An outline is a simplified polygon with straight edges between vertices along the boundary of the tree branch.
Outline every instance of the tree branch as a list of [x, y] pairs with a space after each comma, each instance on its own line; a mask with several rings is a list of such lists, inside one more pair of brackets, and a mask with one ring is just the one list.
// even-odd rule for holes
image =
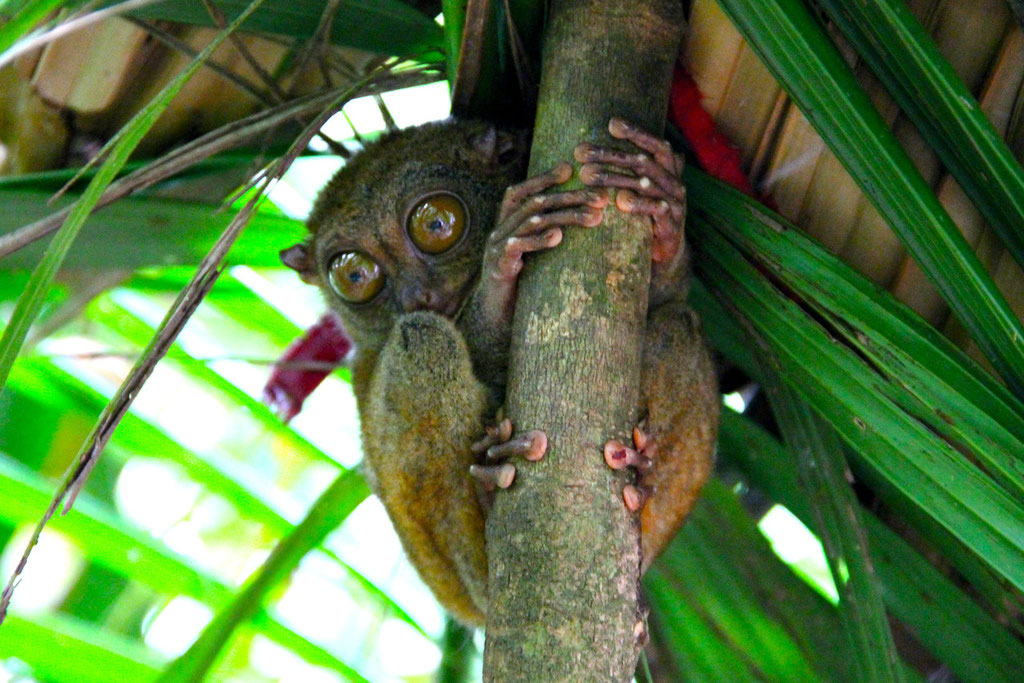
[[[561, 247], [532, 258], [521, 275], [514, 324], [506, 407], [518, 431], [540, 428], [548, 432], [548, 454], [540, 463], [519, 465], [516, 486], [498, 496], [487, 523], [490, 595], [484, 669], [486, 680], [630, 680], [646, 626], [638, 602], [640, 557], [638, 522], [623, 506], [621, 494], [626, 475], [614, 474], [605, 464], [600, 449], [609, 438], [627, 439], [639, 416], [639, 383], [650, 271], [650, 220], [625, 216], [610, 206], [600, 228], [567, 230]], [[572, 157], [573, 147], [582, 140], [621, 146], [606, 133], [610, 116], [619, 115], [655, 132], [663, 129], [671, 72], [682, 31], [682, 12], [674, 0], [621, 3], [616, 0], [557, 0], [552, 2], [544, 50], [538, 110], [529, 174], [534, 175]]]

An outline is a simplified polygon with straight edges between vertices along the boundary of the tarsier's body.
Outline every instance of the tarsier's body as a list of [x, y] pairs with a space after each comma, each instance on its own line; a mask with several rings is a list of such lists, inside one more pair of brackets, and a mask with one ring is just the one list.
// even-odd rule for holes
[[283, 253], [284, 260], [308, 281], [319, 284], [357, 346], [352, 377], [363, 426], [363, 444], [372, 487], [384, 504], [413, 563], [444, 606], [466, 623], [482, 624], [487, 599], [484, 525], [492, 489], [510, 485], [515, 467], [502, 461], [510, 456], [541, 457], [547, 444], [543, 434], [520, 424], [514, 438], [508, 421], [493, 424], [503, 399], [516, 282], [524, 253], [556, 247], [565, 227], [599, 224], [613, 187], [620, 188], [614, 202], [620, 209], [651, 216], [654, 229], [652, 283], [641, 391], [647, 418], [635, 435], [637, 451], [613, 440], [595, 454], [613, 466], [638, 465], [641, 486], [627, 486], [622, 495], [629, 509], [640, 509], [645, 568], [680, 526], [709, 470], [718, 421], [718, 395], [696, 315], [686, 305], [686, 262], [681, 232], [685, 197], [677, 179], [682, 163], [662, 142], [616, 119], [610, 131], [643, 147], [644, 154], [623, 153], [585, 144], [576, 149], [586, 190], [541, 194], [571, 176], [569, 164], [522, 182], [528, 148], [527, 136], [478, 123], [439, 124], [396, 133], [353, 159], [321, 193], [309, 222], [312, 239]]

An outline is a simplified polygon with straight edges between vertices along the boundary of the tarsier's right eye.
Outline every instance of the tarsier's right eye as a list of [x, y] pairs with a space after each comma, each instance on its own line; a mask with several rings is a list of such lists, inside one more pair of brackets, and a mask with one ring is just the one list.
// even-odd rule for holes
[[408, 234], [417, 248], [428, 254], [439, 254], [451, 248], [458, 242], [466, 227], [466, 211], [461, 201], [450, 193], [437, 193], [424, 199], [414, 208], [407, 221]]
[[351, 303], [361, 303], [369, 301], [381, 290], [385, 281], [385, 276], [379, 265], [367, 255], [359, 252], [344, 252], [333, 257], [328, 266], [328, 277], [331, 288], [343, 299]]

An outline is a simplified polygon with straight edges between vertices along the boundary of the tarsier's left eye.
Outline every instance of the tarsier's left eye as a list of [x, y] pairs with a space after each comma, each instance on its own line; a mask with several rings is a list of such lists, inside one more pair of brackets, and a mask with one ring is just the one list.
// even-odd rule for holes
[[407, 226], [408, 233], [416, 247], [428, 254], [439, 254], [449, 249], [457, 243], [466, 228], [466, 211], [461, 201], [452, 194], [440, 193], [427, 197], [415, 206], [409, 216]]
[[379, 265], [371, 257], [359, 252], [344, 252], [333, 257], [328, 266], [328, 279], [333, 290], [342, 298], [351, 303], [363, 303], [369, 301], [380, 291], [384, 284], [385, 276]]

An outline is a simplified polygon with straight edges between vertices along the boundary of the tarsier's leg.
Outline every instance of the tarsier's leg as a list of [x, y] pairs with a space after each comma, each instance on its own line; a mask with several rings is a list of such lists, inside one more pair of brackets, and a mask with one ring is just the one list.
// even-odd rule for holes
[[464, 340], [450, 320], [430, 312], [416, 312], [399, 317], [381, 350], [362, 411], [364, 451], [373, 476], [373, 487], [390, 515], [410, 559], [445, 607], [466, 623], [482, 624], [486, 598], [487, 563], [484, 547], [484, 512], [479, 505], [476, 483], [466, 472], [476, 459], [470, 448], [484, 431], [485, 419], [494, 412], [486, 388], [474, 375]]
[[641, 430], [640, 438], [644, 456], [652, 461], [650, 467], [638, 472], [639, 490], [651, 492], [645, 503], [641, 500], [641, 526], [644, 569], [653, 561], [676, 532], [695, 503], [700, 489], [711, 471], [720, 413], [720, 401], [716, 378], [697, 315], [683, 303], [662, 305], [649, 316], [645, 345], [642, 389], [647, 416]]

